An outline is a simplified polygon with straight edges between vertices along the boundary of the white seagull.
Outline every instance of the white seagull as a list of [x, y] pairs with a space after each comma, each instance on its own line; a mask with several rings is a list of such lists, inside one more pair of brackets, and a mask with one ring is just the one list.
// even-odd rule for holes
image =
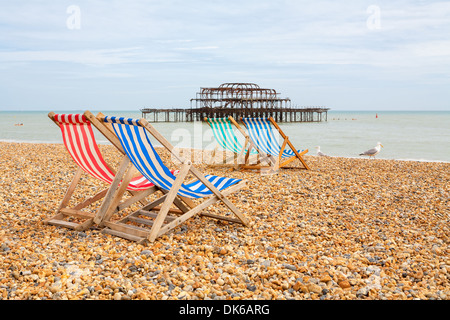
[[329, 157], [327, 156], [329, 155], [324, 154], [322, 151], [321, 153], [320, 146], [318, 146], [316, 147], [317, 151], [317, 156]]
[[364, 152], [359, 154], [360, 156], [362, 155], [366, 155], [370, 157], [375, 157], [380, 151], [383, 146], [380, 142], [378, 142], [376, 147], [375, 147]]

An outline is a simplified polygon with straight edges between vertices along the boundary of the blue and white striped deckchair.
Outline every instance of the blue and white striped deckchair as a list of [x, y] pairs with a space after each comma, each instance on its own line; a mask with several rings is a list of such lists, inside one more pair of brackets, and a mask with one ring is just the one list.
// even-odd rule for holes
[[[296, 150], [289, 139], [277, 124], [272, 117], [268, 118], [241, 118], [248, 131], [249, 136], [254, 146], [262, 156], [265, 153], [270, 164], [269, 168], [275, 171], [282, 167], [297, 159], [302, 163], [304, 168], [308, 170], [310, 169], [306, 163], [302, 156], [308, 152], [308, 150]], [[246, 165], [242, 168], [247, 169], [262, 169], [263, 167], [259, 165], [248, 165], [246, 156]], [[280, 144], [277, 135], [280, 134], [283, 140], [282, 146]], [[285, 149], [288, 145], [291, 149]]]
[[[158, 214], [152, 216], [156, 219], [151, 224], [151, 230], [114, 224], [110, 222], [105, 222], [106, 226], [110, 228], [117, 227], [118, 231], [131, 234], [141, 240], [153, 241], [160, 236], [174, 228], [196, 214], [239, 223], [247, 225], [246, 219], [236, 207], [225, 197], [245, 186], [245, 180], [201, 174], [190, 162], [181, 158], [173, 151], [174, 147], [152, 126], [144, 118], [140, 120], [106, 116], [98, 119], [111, 124], [125, 152], [137, 170], [146, 178], [166, 193], [162, 198], [154, 201], [154, 205], [162, 204]], [[179, 174], [175, 176], [163, 162], [153, 146], [148, 133], [155, 138], [182, 163]], [[222, 201], [239, 219], [208, 213], [200, 213], [204, 209], [217, 201]], [[190, 208], [181, 212], [182, 216], [176, 217], [166, 216], [175, 200], [184, 201]], [[199, 180], [183, 183], [186, 177], [189, 172]], [[195, 205], [191, 199], [200, 199], [209, 197], [199, 205]], [[153, 209], [150, 205], [147, 209]], [[143, 222], [141, 218], [138, 222]], [[167, 219], [167, 223], [163, 225]]]
[[[248, 149], [247, 146], [249, 142], [248, 134], [242, 129], [234, 119], [231, 116], [227, 118], [206, 118], [204, 119], [209, 125], [213, 131], [214, 136], [219, 146], [226, 150], [230, 151], [238, 155], [238, 164], [242, 156], [247, 153]], [[232, 126], [235, 126], [243, 135], [245, 139], [244, 145], [241, 144], [234, 131]], [[255, 150], [251, 149], [251, 154], [253, 155], [259, 153]], [[229, 159], [227, 159], [226, 162], [227, 164]], [[234, 161], [234, 155], [233, 158]]]

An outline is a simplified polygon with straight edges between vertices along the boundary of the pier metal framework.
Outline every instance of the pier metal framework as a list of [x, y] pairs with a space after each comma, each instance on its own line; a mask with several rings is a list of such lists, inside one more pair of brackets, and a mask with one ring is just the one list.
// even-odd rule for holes
[[279, 98], [280, 94], [274, 89], [269, 89], [261, 88], [257, 85], [252, 83], [225, 83], [216, 88], [201, 88], [197, 94], [195, 99], [191, 99], [191, 108], [194, 101], [197, 108], [203, 108], [234, 109], [257, 109], [284, 108], [290, 107], [292, 101], [288, 98]]
[[[290, 98], [281, 98], [279, 93], [274, 89], [260, 88], [257, 84], [251, 83], [225, 83], [217, 87], [201, 88], [194, 99], [191, 99], [191, 105], [190, 109], [141, 109], [142, 115], [150, 121], [182, 121], [188, 122], [197, 121], [203, 121], [204, 117], [217, 118], [232, 116], [236, 119], [243, 117], [272, 117], [278, 122], [314, 122], [327, 121], [327, 113], [330, 108], [320, 107], [292, 107]], [[162, 120], [160, 114], [164, 115]]]

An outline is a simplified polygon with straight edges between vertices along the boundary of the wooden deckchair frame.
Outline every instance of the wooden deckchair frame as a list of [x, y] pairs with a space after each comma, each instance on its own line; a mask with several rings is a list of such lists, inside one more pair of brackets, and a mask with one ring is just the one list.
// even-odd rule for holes
[[[236, 169], [240, 167], [240, 166], [244, 164], [245, 150], [249, 148], [252, 143], [247, 133], [242, 128], [235, 120], [232, 116], [226, 117], [239, 131], [243, 135], [245, 139], [244, 143], [243, 143], [241, 151], [237, 154], [230, 150], [225, 150], [225, 151], [230, 151], [234, 153], [231, 157], [225, 159], [225, 163], [220, 163], [208, 164], [206, 165], [213, 167], [232, 167]], [[211, 159], [214, 159], [217, 151], [219, 147], [223, 147], [216, 141], [216, 146], [211, 156]], [[210, 118], [205, 117], [204, 120], [206, 122], [211, 126], [208, 121]], [[232, 161], [234, 163], [229, 163]]]
[[[180, 171], [169, 191], [163, 191], [164, 195], [146, 206], [132, 213], [119, 221], [115, 222], [111, 221], [108, 216], [102, 217], [102, 223], [105, 227], [102, 232], [111, 234], [143, 244], [154, 241], [158, 238], [175, 228], [194, 216], [198, 215], [225, 221], [238, 223], [248, 227], [248, 222], [246, 218], [240, 211], [227, 197], [231, 194], [245, 187], [247, 181], [243, 180], [229, 187], [224, 190], [220, 191], [189, 161], [181, 157], [174, 149], [173, 145], [167, 140], [145, 119], [140, 119], [139, 124], [147, 131], [167, 150], [181, 163]], [[195, 204], [190, 198], [182, 197], [177, 194], [180, 187], [187, 177], [189, 173], [202, 182], [213, 194], [213, 195], [199, 204]], [[220, 201], [225, 204], [235, 216], [235, 218], [209, 213], [201, 212], [206, 208]], [[144, 227], [137, 226], [128, 224], [129, 221], [144, 224]], [[139, 215], [154, 218], [154, 220], [139, 218]], [[122, 190], [117, 190], [116, 197], [120, 198]], [[98, 120], [103, 123], [104, 121], [104, 116], [98, 116]], [[157, 212], [151, 212], [160, 204], [161, 206]], [[130, 173], [126, 172], [124, 180], [125, 182]], [[177, 208], [171, 210], [174, 204]], [[169, 213], [174, 213], [174, 215], [169, 215]]]
[[[308, 148], [300, 152], [295, 148], [289, 139], [272, 117], [267, 118], [273, 126], [279, 133], [283, 139], [280, 151], [277, 157], [269, 154], [263, 156], [263, 152], [252, 142], [251, 147], [256, 149], [262, 158], [255, 164], [249, 164], [249, 155], [252, 148], [249, 148], [245, 156], [245, 164], [241, 166], [241, 170], [255, 170], [265, 171], [269, 173], [277, 172], [281, 168], [293, 168], [298, 169], [298, 167], [288, 167], [287, 165], [297, 159], [300, 161], [303, 166], [303, 169], [310, 170], [310, 168], [306, 162], [303, 157], [308, 152]], [[294, 152], [294, 156], [288, 158], [283, 161], [282, 157], [284, 150], [288, 147]], [[268, 161], [270, 165], [266, 166], [261, 165], [261, 161]], [[240, 120], [246, 125], [241, 118]]]
[[[117, 172], [106, 163], [106, 164], [115, 175], [115, 177], [110, 185], [93, 196], [84, 200], [71, 208], [67, 207], [84, 172], [82, 168], [78, 166], [78, 168], [54, 216], [44, 220], [44, 224], [52, 225], [69, 228], [78, 231], [82, 231], [92, 227], [95, 223], [96, 217], [103, 216], [103, 212], [108, 212], [111, 214], [122, 210], [138, 202], [145, 206], [144, 198], [158, 190], [156, 186], [149, 187], [148, 189], [140, 191], [131, 191], [126, 189], [132, 178], [131, 174], [128, 180], [122, 183], [120, 178], [130, 166], [129, 172], [136, 172], [134, 168], [130, 165], [130, 161], [123, 150], [119, 140], [106, 126], [99, 122], [95, 116], [87, 110], [84, 115], [90, 123], [100, 131], [123, 155], [123, 157]], [[132, 196], [123, 203], [119, 203], [121, 199], [114, 198], [113, 196], [120, 183], [120, 188], [129, 192]], [[95, 214], [84, 210], [88, 206], [102, 199], [101, 205]], [[54, 118], [56, 114], [51, 111], [48, 115], [51, 120], [59, 127], [58, 123]], [[67, 221], [68, 218], [76, 218], [82, 222]], [[101, 222], [98, 218], [96, 222]]]

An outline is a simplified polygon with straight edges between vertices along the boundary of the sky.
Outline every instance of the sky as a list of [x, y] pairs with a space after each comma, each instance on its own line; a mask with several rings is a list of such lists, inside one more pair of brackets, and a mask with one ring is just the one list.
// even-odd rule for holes
[[223, 83], [245, 82], [276, 90], [282, 98], [290, 98], [293, 106], [323, 106], [336, 110], [450, 110], [450, 1], [387, 1], [344, 0], [340, 1], [262, 0], [192, 0], [186, 1], [166, 0], [128, 1], [74, 0], [18, 0], [12, 1], [0, 0], [0, 110], [138, 110], [142, 108], [190, 108], [191, 100], [202, 87], [216, 87]]

